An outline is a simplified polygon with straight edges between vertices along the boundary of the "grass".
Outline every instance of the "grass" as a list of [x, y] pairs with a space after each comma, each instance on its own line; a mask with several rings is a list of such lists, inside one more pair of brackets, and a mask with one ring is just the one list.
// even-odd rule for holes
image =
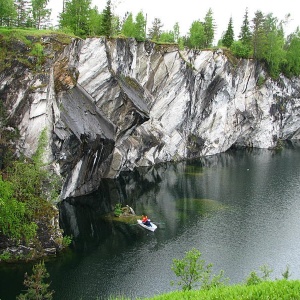
[[[182, 299], [194, 300], [198, 299], [205, 300], [265, 300], [296, 300], [300, 299], [300, 280], [284, 280], [268, 281], [264, 281], [256, 285], [235, 285], [216, 288], [208, 290], [193, 290], [184, 292], [182, 291], [176, 291], [148, 298], [139, 298], [139, 300], [184, 300]], [[130, 300], [130, 298], [120, 297], [115, 298], [111, 297], [110, 300]]]

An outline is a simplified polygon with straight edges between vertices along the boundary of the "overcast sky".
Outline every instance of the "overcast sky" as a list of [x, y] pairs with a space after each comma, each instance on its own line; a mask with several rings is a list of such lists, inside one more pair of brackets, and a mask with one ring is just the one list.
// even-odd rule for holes
[[[249, 20], [252, 20], [255, 11], [260, 10], [265, 14], [271, 13], [280, 20], [284, 20], [287, 14], [291, 14], [289, 25], [285, 27], [285, 32], [288, 33], [295, 31], [300, 24], [300, 12], [298, 0], [286, 0], [282, 1], [270, 0], [207, 0], [203, 1], [189, 0], [180, 0], [182, 1], [170, 0], [111, 0], [114, 7], [114, 14], [119, 15], [122, 19], [126, 12], [132, 12], [134, 17], [141, 10], [147, 17], [147, 28], [151, 27], [154, 18], [160, 18], [164, 26], [162, 30], [172, 30], [175, 23], [178, 22], [180, 27], [180, 34], [185, 35], [188, 31], [193, 21], [199, 20], [203, 21], [206, 13], [211, 7], [214, 19], [217, 26], [216, 30], [215, 43], [219, 39], [224, 31], [226, 31], [230, 17], [233, 18], [235, 37], [239, 34], [245, 12], [246, 7], [248, 7], [249, 16]], [[53, 12], [52, 16], [54, 20], [58, 13], [62, 11], [62, 0], [49, 0], [49, 5]], [[100, 12], [105, 8], [107, 0], [92, 0], [92, 6], [96, 5]]]

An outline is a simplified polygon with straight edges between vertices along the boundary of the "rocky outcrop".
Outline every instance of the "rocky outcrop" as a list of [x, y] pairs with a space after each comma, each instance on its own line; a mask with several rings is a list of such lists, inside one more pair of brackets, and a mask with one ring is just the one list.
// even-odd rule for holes
[[139, 166], [147, 166], [162, 162], [211, 155], [225, 151], [233, 146], [244, 147], [275, 148], [280, 140], [299, 139], [300, 131], [300, 78], [289, 79], [282, 77], [275, 81], [269, 78], [260, 64], [251, 60], [238, 60], [233, 64], [222, 51], [195, 51], [189, 50], [179, 51], [175, 45], [159, 45], [149, 42], [137, 42], [132, 39], [116, 39], [92, 38], [84, 40], [76, 39], [60, 53], [56, 53], [45, 66], [42, 73], [34, 73], [22, 66], [17, 66], [0, 74], [0, 98], [4, 99], [9, 112], [10, 124], [18, 127], [21, 137], [18, 144], [19, 151], [29, 155], [35, 150], [38, 135], [45, 126], [48, 130], [49, 144], [47, 161], [52, 161], [55, 168], [65, 179], [60, 198], [83, 195], [96, 190], [102, 178], [115, 178], [122, 171], [131, 170]]

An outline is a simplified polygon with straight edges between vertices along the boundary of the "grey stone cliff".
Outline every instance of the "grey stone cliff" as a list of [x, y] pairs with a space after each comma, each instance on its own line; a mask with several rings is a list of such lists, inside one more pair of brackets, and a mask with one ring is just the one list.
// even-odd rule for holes
[[[0, 75], [0, 96], [4, 98], [13, 124], [18, 127], [21, 137], [17, 145], [19, 150], [30, 156], [36, 148], [39, 134], [44, 127], [48, 128], [49, 146], [46, 161], [52, 161], [53, 168], [65, 179], [60, 198], [83, 195], [96, 190], [102, 178], [113, 178], [118, 176], [121, 171], [134, 169], [139, 166], [147, 166], [162, 162], [211, 155], [226, 151], [232, 146], [243, 147], [275, 148], [281, 140], [300, 138], [300, 78], [289, 79], [282, 77], [275, 81], [269, 78], [260, 64], [252, 60], [236, 60], [234, 65], [222, 51], [179, 51], [175, 45], [159, 45], [149, 42], [137, 42], [132, 39], [116, 39], [92, 38], [84, 40], [76, 39], [53, 59], [52, 63], [45, 67], [45, 75], [34, 74], [17, 66], [10, 72], [5, 72]], [[266, 79], [260, 84], [262, 78]]]

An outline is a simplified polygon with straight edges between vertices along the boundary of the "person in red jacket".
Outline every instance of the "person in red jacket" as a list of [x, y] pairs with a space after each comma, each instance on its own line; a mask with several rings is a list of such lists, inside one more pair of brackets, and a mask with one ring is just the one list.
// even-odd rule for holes
[[143, 225], [144, 224], [148, 226], [152, 225], [150, 223], [150, 219], [145, 215], [143, 215], [142, 218]]

